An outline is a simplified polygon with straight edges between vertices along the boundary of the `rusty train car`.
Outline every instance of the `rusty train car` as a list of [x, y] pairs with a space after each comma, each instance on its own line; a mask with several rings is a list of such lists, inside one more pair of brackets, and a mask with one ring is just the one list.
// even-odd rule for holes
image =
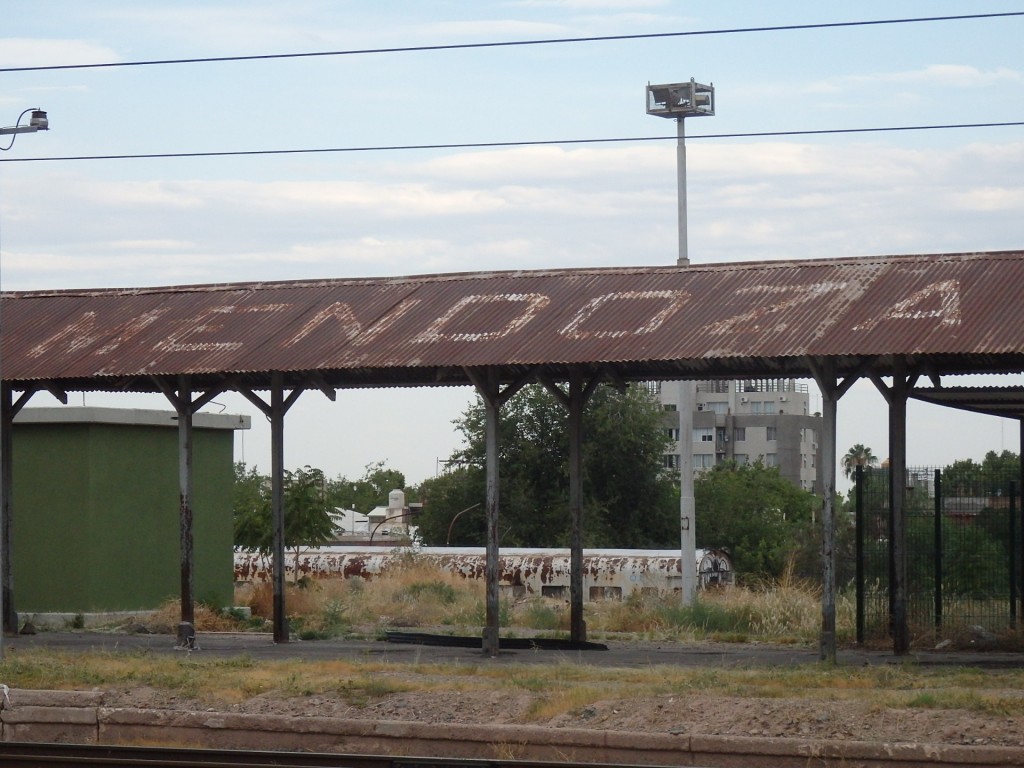
[[[373, 579], [409, 562], [410, 558], [435, 565], [439, 569], [470, 579], [484, 579], [486, 556], [483, 548], [457, 547], [403, 547], [395, 548], [344, 546], [331, 546], [302, 552], [297, 559], [298, 577], [316, 579], [347, 578]], [[681, 589], [680, 552], [669, 550], [606, 549], [583, 551], [584, 600], [623, 599], [635, 593], [652, 594], [672, 593]], [[569, 599], [570, 554], [568, 549], [501, 549], [499, 564], [499, 588], [513, 597], [531, 595]], [[699, 587], [727, 586], [733, 584], [733, 567], [727, 551], [703, 548], [696, 552], [695, 568]], [[271, 581], [271, 562], [257, 554], [235, 552], [235, 582]], [[286, 555], [286, 579], [295, 579], [296, 557]]]

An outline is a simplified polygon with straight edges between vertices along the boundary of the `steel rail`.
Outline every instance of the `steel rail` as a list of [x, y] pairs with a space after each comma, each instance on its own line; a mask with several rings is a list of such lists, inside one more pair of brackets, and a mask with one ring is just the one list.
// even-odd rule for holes
[[[23, 768], [59, 768], [63, 766], [123, 766], [127, 768], [170, 768], [187, 766], [191, 768], [264, 768], [271, 766], [282, 768], [554, 768], [601, 768], [601, 764], [589, 763], [523, 761], [519, 760], [357, 755], [344, 754], [180, 748], [174, 747], [143, 747], [93, 744], [87, 745], [15, 742], [0, 742], [0, 766], [13, 765]], [[617, 763], [618, 768], [630, 768]]]

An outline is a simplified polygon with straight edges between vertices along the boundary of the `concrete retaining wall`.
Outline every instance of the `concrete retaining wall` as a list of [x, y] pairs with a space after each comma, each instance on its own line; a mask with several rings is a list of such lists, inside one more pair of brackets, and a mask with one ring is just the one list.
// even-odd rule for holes
[[1024, 748], [896, 744], [633, 733], [507, 725], [444, 725], [402, 722], [105, 707], [102, 692], [76, 692], [11, 690], [11, 704], [1, 711], [2, 741], [160, 745], [184, 747], [325, 752], [479, 759], [510, 759], [666, 765], [698, 765], [717, 768], [757, 766], [804, 768], [809, 765], [917, 768], [940, 766], [1024, 766]]

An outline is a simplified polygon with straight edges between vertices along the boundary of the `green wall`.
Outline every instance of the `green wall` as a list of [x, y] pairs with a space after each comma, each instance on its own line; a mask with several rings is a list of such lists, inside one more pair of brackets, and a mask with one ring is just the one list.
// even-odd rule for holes
[[[168, 419], [168, 426], [91, 423], [15, 423], [13, 435], [12, 546], [14, 607], [19, 613], [46, 612], [90, 612], [151, 609], [180, 594], [180, 568], [178, 446], [176, 423]], [[194, 580], [196, 600], [222, 606], [231, 604], [233, 591], [232, 530], [233, 436], [231, 429], [193, 429], [194, 494], [193, 499]]]

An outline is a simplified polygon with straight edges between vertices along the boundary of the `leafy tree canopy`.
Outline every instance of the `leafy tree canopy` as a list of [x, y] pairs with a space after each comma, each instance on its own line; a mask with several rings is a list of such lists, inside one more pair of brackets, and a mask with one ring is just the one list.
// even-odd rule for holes
[[812, 512], [820, 501], [811, 493], [801, 489], [782, 477], [776, 467], [768, 467], [758, 461], [751, 464], [738, 465], [734, 462], [724, 462], [697, 476], [694, 486], [696, 510], [696, 535], [698, 547], [728, 549], [737, 573], [744, 576], [776, 578], [782, 575], [791, 556], [814, 546], [814, 527], [812, 523]]
[[[590, 547], [668, 547], [678, 543], [678, 489], [675, 474], [662, 469], [662, 457], [670, 442], [664, 427], [661, 405], [644, 389], [632, 387], [623, 392], [602, 385], [596, 389], [585, 409], [583, 427], [584, 542]], [[501, 409], [499, 452], [500, 496], [499, 534], [501, 546], [566, 546], [569, 540], [567, 411], [543, 386], [526, 386]], [[442, 545], [449, 541], [453, 545], [484, 545], [486, 532], [485, 409], [480, 398], [455, 423], [466, 445], [449, 458], [450, 471], [421, 485], [424, 509], [418, 524], [421, 537], [428, 544]]]
[[943, 493], [947, 496], [974, 497], [1008, 495], [1010, 482], [1016, 483], [1019, 495], [1020, 477], [1020, 458], [1015, 452], [1004, 450], [1001, 452], [989, 451], [981, 464], [969, 459], [956, 461], [946, 467], [941, 473]]
[[[333, 524], [329, 518], [330, 505], [326, 496], [324, 475], [321, 470], [307, 466], [300, 469], [285, 472], [283, 492], [284, 496], [284, 544], [287, 549], [297, 549], [303, 546], [316, 546], [328, 540], [333, 532]], [[233, 501], [235, 546], [266, 555], [272, 553], [273, 543], [272, 504], [270, 479], [242, 463], [236, 463]]]

